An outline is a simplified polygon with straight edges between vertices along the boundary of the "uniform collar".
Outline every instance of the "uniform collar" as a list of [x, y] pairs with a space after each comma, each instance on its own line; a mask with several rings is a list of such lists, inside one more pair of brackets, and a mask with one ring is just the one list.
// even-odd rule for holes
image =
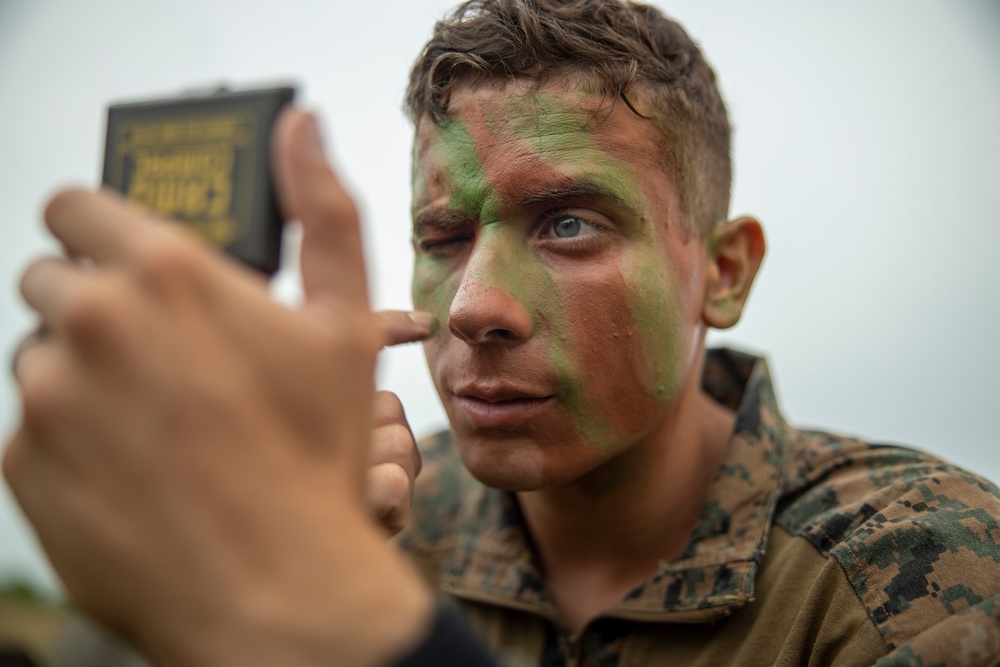
[[[658, 571], [602, 615], [650, 621], [709, 621], [730, 614], [753, 598], [755, 577], [765, 550], [778, 497], [782, 471], [789, 447], [787, 426], [779, 410], [765, 360], [731, 349], [708, 350], [704, 367], [703, 386], [713, 398], [737, 411], [736, 425], [725, 458], [709, 490], [701, 516], [685, 550], [673, 560], [662, 562]], [[515, 495], [480, 486], [463, 505], [454, 537], [454, 549], [442, 565], [442, 588], [456, 596], [522, 609], [558, 620], [559, 615], [543, 582]]]

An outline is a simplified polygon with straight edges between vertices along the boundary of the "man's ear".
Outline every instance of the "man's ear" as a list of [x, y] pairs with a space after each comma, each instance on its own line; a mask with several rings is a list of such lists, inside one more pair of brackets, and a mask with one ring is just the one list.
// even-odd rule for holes
[[706, 283], [706, 291], [703, 309], [703, 319], [706, 324], [716, 329], [728, 329], [739, 321], [751, 287], [765, 253], [765, 241], [762, 227], [756, 219], [749, 217], [741, 217], [730, 221], [714, 231], [707, 245], [710, 263]]

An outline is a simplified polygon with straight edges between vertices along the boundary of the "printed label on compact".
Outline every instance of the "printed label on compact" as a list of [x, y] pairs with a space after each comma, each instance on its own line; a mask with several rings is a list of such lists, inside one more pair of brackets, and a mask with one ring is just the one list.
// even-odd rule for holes
[[134, 120], [125, 120], [118, 126], [115, 137], [115, 178], [125, 196], [164, 216], [184, 222], [201, 236], [216, 246], [224, 246], [243, 235], [246, 230], [239, 220], [249, 220], [256, 135], [254, 114], [226, 113], [213, 115]]

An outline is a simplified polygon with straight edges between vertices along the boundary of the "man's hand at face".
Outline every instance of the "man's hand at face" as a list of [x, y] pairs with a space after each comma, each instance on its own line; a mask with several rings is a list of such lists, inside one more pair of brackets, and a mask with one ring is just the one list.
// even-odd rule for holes
[[31, 265], [21, 281], [25, 300], [41, 317], [46, 335], [21, 353], [16, 370], [23, 403], [23, 420], [5, 450], [4, 474], [76, 604], [132, 639], [158, 663], [191, 665], [247, 665], [378, 664], [417, 642], [430, 619], [431, 597], [368, 518], [364, 493], [373, 415], [372, 373], [376, 353], [387, 339], [369, 308], [356, 210], [326, 162], [312, 116], [288, 110], [275, 132], [275, 174], [286, 215], [302, 221], [304, 306], [293, 312], [272, 302], [262, 279], [204, 247], [177, 226], [150, 218], [112, 194], [69, 191], [57, 195], [46, 208], [45, 222], [75, 260], [48, 258]]
[[422, 461], [413, 436], [406, 419], [401, 402], [394, 393], [381, 391], [375, 395], [375, 428], [373, 432], [371, 450], [371, 465], [367, 474], [366, 502], [373, 517], [392, 537], [408, 525], [410, 516], [415, 479], [420, 470]]
[[[391, 392], [381, 391], [376, 393], [374, 404], [374, 427], [371, 444], [370, 467], [367, 474], [366, 501], [371, 514], [391, 537], [407, 526], [410, 516], [415, 479], [421, 468], [422, 461], [399, 398]], [[381, 311], [376, 314], [386, 347], [421, 340], [433, 333], [435, 323], [432, 315], [426, 312]]]

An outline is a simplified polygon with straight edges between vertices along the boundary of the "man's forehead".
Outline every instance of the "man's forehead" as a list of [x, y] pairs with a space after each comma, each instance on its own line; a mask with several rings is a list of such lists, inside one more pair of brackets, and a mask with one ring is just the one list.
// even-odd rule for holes
[[[598, 94], [585, 81], [574, 78], [559, 78], [542, 82], [522, 79], [509, 82], [490, 81], [461, 85], [451, 92], [446, 116], [467, 123], [480, 122], [497, 135], [507, 132], [517, 135], [536, 131], [573, 129], [590, 130], [606, 120], [615, 105], [614, 101]], [[425, 115], [418, 124], [418, 135], [422, 132], [432, 132], [436, 125]]]
[[415, 168], [421, 168], [419, 162], [445, 138], [450, 145], [465, 144], [476, 145], [481, 149], [487, 144], [525, 140], [537, 147], [545, 146], [556, 152], [596, 147], [638, 163], [656, 166], [661, 165], [665, 136], [658, 126], [644, 110], [646, 97], [640, 90], [628, 105], [599, 93], [586, 80], [579, 77], [564, 77], [543, 82], [522, 80], [501, 83], [493, 80], [462, 85], [452, 92], [444, 121], [436, 123], [427, 115], [418, 120], [415, 133], [414, 154]]
[[614, 194], [615, 200], [631, 202], [637, 210], [642, 208], [641, 184], [664, 175], [670, 182], [660, 181], [656, 189], [675, 190], [675, 176], [664, 167], [664, 137], [656, 125], [624, 104], [612, 101], [573, 80], [542, 83], [530, 82], [465, 86], [455, 91], [445, 117], [436, 123], [427, 116], [419, 121], [415, 137], [412, 210], [416, 213], [434, 201], [448, 200], [448, 205], [474, 209], [472, 202], [486, 197], [499, 207], [506, 202], [533, 199], [535, 191], [563, 190], [589, 185]]

